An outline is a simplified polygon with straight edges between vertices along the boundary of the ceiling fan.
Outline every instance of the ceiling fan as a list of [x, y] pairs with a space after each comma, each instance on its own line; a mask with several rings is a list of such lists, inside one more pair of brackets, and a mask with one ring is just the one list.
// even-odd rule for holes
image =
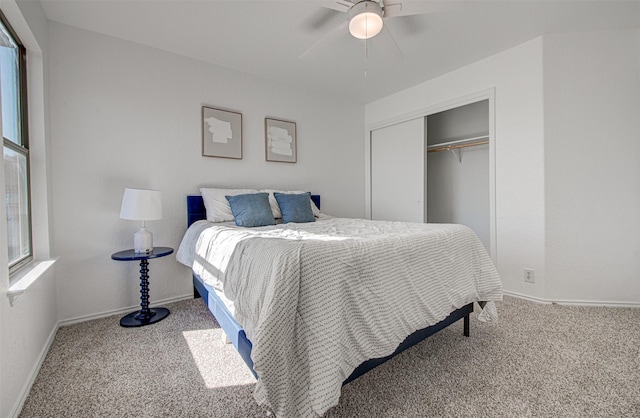
[[[460, 7], [460, 2], [454, 1], [429, 1], [405, 0], [401, 2], [394, 0], [338, 0], [333, 2], [328, 2], [322, 6], [333, 11], [346, 13], [347, 18], [340, 25], [335, 28], [300, 55], [300, 59], [311, 59], [320, 51], [334, 44], [349, 34], [355, 38], [364, 40], [373, 44], [388, 61], [396, 61], [402, 59], [403, 55], [394, 38], [383, 22], [388, 18], [417, 15], [456, 9]], [[325, 13], [314, 26], [320, 26], [331, 16]]]

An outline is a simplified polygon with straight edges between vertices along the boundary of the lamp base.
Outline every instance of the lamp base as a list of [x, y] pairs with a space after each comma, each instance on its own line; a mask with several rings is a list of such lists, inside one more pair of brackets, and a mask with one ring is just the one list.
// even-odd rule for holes
[[153, 237], [152, 233], [143, 226], [139, 231], [134, 234], [134, 253], [148, 253], [153, 251]]

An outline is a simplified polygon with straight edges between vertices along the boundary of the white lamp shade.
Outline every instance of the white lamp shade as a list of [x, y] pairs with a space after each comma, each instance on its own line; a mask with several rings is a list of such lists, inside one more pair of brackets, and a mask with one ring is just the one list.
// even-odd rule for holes
[[120, 218], [130, 220], [140, 220], [144, 221], [153, 220], [158, 220], [162, 218], [161, 192], [157, 190], [150, 190], [125, 188], [120, 214]]
[[378, 4], [372, 1], [362, 1], [351, 8], [351, 17], [349, 23], [349, 30], [351, 35], [359, 39], [368, 39], [377, 35], [383, 29], [382, 9]]

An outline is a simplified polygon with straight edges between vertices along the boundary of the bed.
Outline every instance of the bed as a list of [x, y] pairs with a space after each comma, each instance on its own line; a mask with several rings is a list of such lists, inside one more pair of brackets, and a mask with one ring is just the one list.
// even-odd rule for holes
[[[194, 297], [201, 296], [227, 336], [258, 381], [254, 395], [257, 401], [280, 416], [319, 416], [339, 401], [340, 387], [446, 327], [462, 319], [464, 336], [469, 336], [469, 320], [475, 302], [490, 303], [481, 315], [495, 317], [495, 307], [491, 302], [502, 299], [501, 283], [494, 266], [474, 234], [462, 226], [420, 227], [434, 229], [436, 235], [443, 236], [451, 254], [469, 251], [461, 248], [471, 244], [474, 262], [470, 266], [446, 265], [445, 269], [455, 275], [468, 275], [473, 278], [465, 286], [471, 290], [451, 292], [447, 283], [439, 280], [433, 295], [444, 292], [448, 295], [444, 303], [434, 303], [415, 289], [395, 290], [401, 298], [391, 304], [375, 288], [361, 290], [369, 286], [368, 275], [377, 275], [378, 269], [370, 268], [373, 272], [354, 267], [353, 258], [341, 258], [353, 246], [357, 246], [357, 260], [371, 264], [375, 263], [366, 250], [378, 246], [379, 236], [385, 236], [388, 228], [410, 228], [404, 223], [374, 223], [378, 229], [364, 245], [357, 240], [343, 238], [342, 230], [358, 229], [376, 221], [328, 219], [316, 222], [310, 232], [298, 224], [290, 227], [274, 226], [278, 233], [286, 229], [286, 238], [274, 237], [271, 229], [256, 228], [257, 237], [229, 225], [217, 226], [203, 221], [207, 216], [202, 196], [187, 196], [187, 220], [189, 228], [178, 252], [179, 260], [193, 269]], [[223, 258], [229, 278], [245, 256], [268, 259], [265, 269], [276, 269], [273, 276], [287, 284], [256, 284], [253, 278], [248, 290], [235, 285], [212, 282], [210, 277]], [[206, 233], [225, 238], [216, 245], [207, 244], [214, 253], [211, 264], [195, 255], [190, 258], [179, 254], [189, 251], [184, 248], [195, 244], [184, 244], [189, 234], [201, 241]], [[322, 276], [324, 269], [338, 269], [345, 277], [368, 278], [357, 286], [348, 284], [350, 280], [338, 281], [338, 286]], [[235, 311], [235, 306], [229, 300], [260, 305], [272, 297], [277, 301], [292, 299], [290, 303], [279, 303]], [[398, 240], [383, 244], [394, 253], [401, 246], [414, 247], [411, 240], [417, 237], [410, 234]], [[321, 257], [325, 247], [337, 247], [331, 258], [338, 266], [312, 259]], [[237, 270], [234, 277], [241, 282], [259, 268], [251, 267]], [[423, 270], [442, 270], [440, 261], [421, 261]], [[227, 254], [218, 249], [222, 242], [233, 242]], [[397, 269], [410, 271], [412, 277], [416, 275], [409, 262]], [[450, 238], [456, 235], [465, 236], [463, 246]], [[313, 202], [320, 208], [320, 195], [311, 195]], [[263, 311], [272, 317], [262, 322]], [[413, 313], [413, 305], [420, 307]], [[307, 274], [314, 279], [303, 279]], [[399, 277], [409, 273], [399, 272]], [[389, 311], [387, 306], [397, 306]]]

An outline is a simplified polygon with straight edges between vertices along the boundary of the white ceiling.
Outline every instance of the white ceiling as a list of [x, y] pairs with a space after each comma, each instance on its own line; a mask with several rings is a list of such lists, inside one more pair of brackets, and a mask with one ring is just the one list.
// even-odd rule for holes
[[[365, 60], [365, 43], [346, 34], [338, 43], [319, 50], [312, 59], [299, 59], [300, 55], [345, 19], [346, 15], [326, 8], [327, 1], [299, 0], [278, 1], [262, 0], [247, 1], [191, 0], [41, 0], [46, 14], [50, 20], [127, 40], [237, 70], [317, 94], [327, 94], [345, 101], [367, 103], [435, 77], [544, 34], [640, 27], [640, 1], [576, 1], [570, 0], [519, 1], [448, 1], [461, 6], [454, 10], [407, 17], [386, 18], [385, 22], [405, 57], [389, 64], [373, 42], [369, 42], [369, 57]], [[420, 0], [388, 0], [392, 2], [404, 1], [406, 7], [424, 7], [426, 2], [436, 6], [443, 3]]]

